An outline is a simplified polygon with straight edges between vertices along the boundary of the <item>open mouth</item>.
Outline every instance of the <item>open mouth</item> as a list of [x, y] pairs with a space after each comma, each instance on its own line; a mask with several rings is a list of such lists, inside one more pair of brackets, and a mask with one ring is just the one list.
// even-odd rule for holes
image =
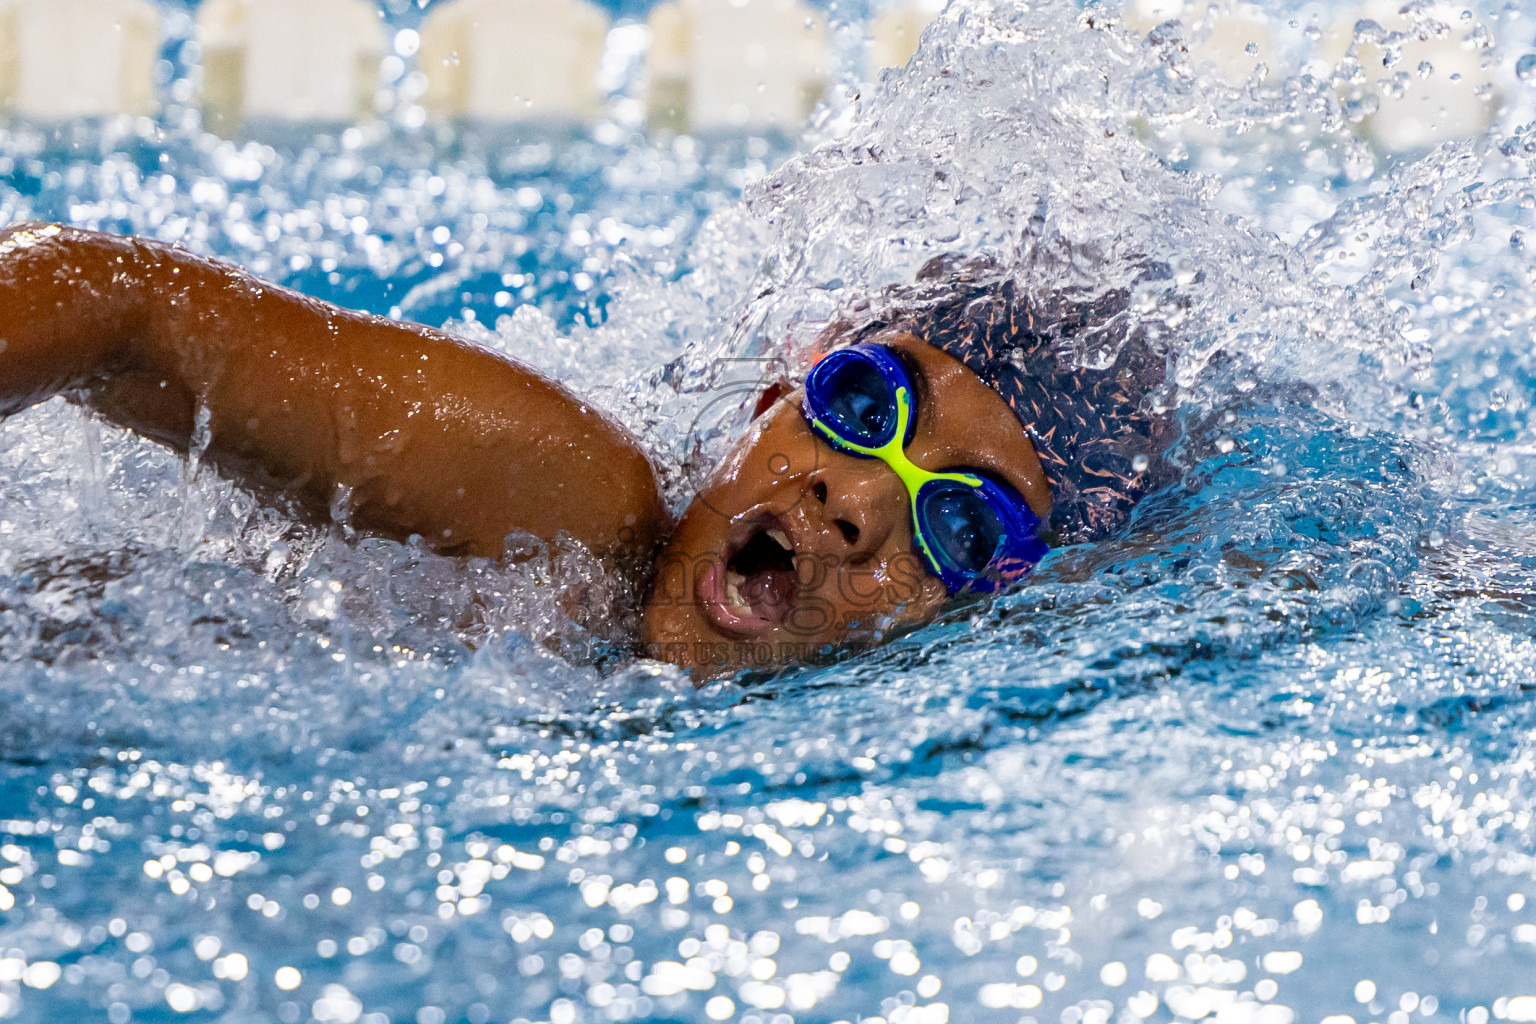
[[787, 533], [775, 519], [743, 527], [745, 534], [737, 543], [728, 546], [724, 559], [713, 562], [700, 573], [696, 586], [696, 596], [707, 618], [720, 632], [740, 636], [758, 635], [781, 625], [788, 619], [796, 593], [795, 548]]

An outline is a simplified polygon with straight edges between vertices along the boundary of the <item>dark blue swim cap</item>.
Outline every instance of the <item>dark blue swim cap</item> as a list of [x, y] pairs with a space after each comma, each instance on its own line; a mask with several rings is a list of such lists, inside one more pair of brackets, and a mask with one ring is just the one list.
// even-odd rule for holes
[[[1059, 544], [1105, 536], [1124, 527], [1132, 505], [1168, 476], [1162, 456], [1170, 440], [1171, 418], [1152, 409], [1152, 393], [1165, 385], [1166, 364], [1127, 323], [1128, 294], [1120, 290], [1084, 302], [1058, 296], [1043, 300], [1027, 294], [1015, 280], [998, 276], [990, 262], [940, 259], [924, 268], [915, 284], [886, 296], [881, 308], [894, 311], [856, 327], [850, 341], [907, 331], [962, 362], [1004, 399], [1026, 428], [1053, 488], [1052, 528]], [[1112, 362], [1102, 370], [1075, 367], [1070, 353], [1091, 336], [1094, 346], [1115, 352]]]

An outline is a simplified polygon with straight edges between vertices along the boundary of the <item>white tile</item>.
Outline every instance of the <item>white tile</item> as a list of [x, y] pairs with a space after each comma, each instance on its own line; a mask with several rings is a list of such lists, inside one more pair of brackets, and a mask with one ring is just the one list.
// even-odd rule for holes
[[158, 13], [147, 0], [11, 0], [0, 5], [0, 101], [9, 110], [34, 119], [53, 120], [121, 114], [146, 115], [154, 112], [156, 101], [152, 75], [159, 53], [161, 27]]
[[[1363, 98], [1379, 107], [1353, 125], [1353, 132], [1383, 152], [1421, 150], [1451, 139], [1471, 137], [1487, 129], [1496, 113], [1499, 99], [1495, 73], [1482, 67], [1484, 54], [1463, 41], [1470, 27], [1460, 21], [1460, 6], [1443, 6], [1429, 12], [1452, 29], [1446, 38], [1404, 42], [1400, 60], [1391, 68], [1383, 67], [1384, 52], [1372, 43], [1359, 45], [1356, 56], [1364, 69], [1364, 81], [1358, 88], [1341, 86], [1336, 90], [1341, 102]], [[1271, 68], [1270, 85], [1296, 65], [1298, 54], [1281, 49], [1282, 21], [1259, 4], [1234, 4], [1204, 32], [1190, 35], [1190, 54], [1193, 61], [1207, 63], [1226, 84], [1241, 88], [1261, 61]], [[1326, 79], [1351, 46], [1357, 21], [1374, 20], [1388, 32], [1408, 32], [1411, 27], [1396, 0], [1370, 0], [1341, 8], [1325, 24], [1308, 72]], [[1198, 14], [1197, 4], [1183, 0], [1136, 0], [1126, 5], [1126, 24], [1143, 32], [1172, 17], [1188, 21]], [[1190, 141], [1211, 141], [1216, 137], [1195, 123], [1182, 129]], [[1382, 84], [1400, 73], [1405, 76], [1399, 97]], [[1428, 78], [1421, 78], [1418, 69], [1423, 61], [1432, 67]]]
[[869, 41], [868, 77], [875, 79], [882, 68], [904, 66], [916, 52], [922, 31], [935, 19], [944, 6], [944, 0], [901, 0], [871, 20], [868, 31]]
[[604, 11], [582, 0], [457, 0], [433, 9], [423, 25], [417, 65], [429, 80], [423, 103], [434, 116], [492, 122], [535, 120], [592, 120], [601, 113], [603, 96], [598, 83], [609, 22]]
[[653, 124], [698, 131], [775, 126], [792, 130], [801, 125], [825, 89], [832, 64], [825, 17], [799, 0], [670, 0], [653, 9], [649, 23], [653, 34], [649, 65], [650, 88], [648, 104]]
[[[1363, 44], [1356, 51], [1367, 78], [1365, 89], [1379, 100], [1379, 109], [1360, 123], [1358, 132], [1385, 151], [1413, 151], [1482, 133], [1493, 121], [1500, 103], [1494, 71], [1482, 67], [1485, 52], [1464, 41], [1472, 25], [1459, 21], [1462, 7], [1446, 5], [1428, 12], [1452, 29], [1445, 38], [1409, 41], [1402, 46], [1401, 58], [1391, 70], [1383, 67], [1383, 52], [1375, 45]], [[1373, 0], [1337, 14], [1325, 32], [1320, 55], [1331, 64], [1344, 56], [1359, 20], [1374, 20], [1389, 32], [1409, 30], [1410, 24], [1398, 11], [1400, 3]], [[1378, 83], [1401, 72], [1406, 74], [1406, 87], [1398, 98]], [[1427, 78], [1421, 78], [1418, 67], [1426, 61], [1431, 67]]]
[[[1237, 3], [1223, 9], [1206, 30], [1190, 33], [1189, 50], [1193, 62], [1208, 64], [1222, 81], [1234, 87], [1242, 86], [1262, 61], [1274, 68], [1277, 62], [1277, 51], [1273, 29], [1272, 15], [1258, 4]], [[1125, 6], [1124, 23], [1144, 33], [1169, 19], [1180, 18], [1186, 25], [1199, 15], [1195, 4], [1177, 0], [1138, 0]]]
[[250, 121], [344, 123], [369, 116], [388, 39], [376, 5], [365, 0], [206, 0], [198, 14], [198, 32], [203, 51], [203, 105], [206, 125], [213, 130], [231, 132]]

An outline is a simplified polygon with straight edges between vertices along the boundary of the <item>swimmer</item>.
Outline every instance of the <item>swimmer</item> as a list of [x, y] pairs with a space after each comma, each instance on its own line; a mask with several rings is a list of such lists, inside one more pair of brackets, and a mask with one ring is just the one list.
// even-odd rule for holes
[[364, 533], [420, 541], [441, 554], [504, 558], [512, 534], [578, 543], [646, 587], [640, 639], [645, 653], [708, 676], [744, 669], [774, 667], [889, 638], [928, 621], [960, 594], [1004, 588], [1025, 577], [1050, 546], [1101, 537], [1123, 526], [1132, 504], [1160, 482], [1169, 423], [1150, 408], [1149, 395], [1163, 383], [1163, 366], [1137, 338], [1124, 339], [1111, 366], [1077, 371], [1059, 361], [1058, 343], [1114, 329], [1124, 295], [1078, 306], [1042, 303], [988, 274], [985, 262], [936, 261], [882, 308], [905, 310], [899, 315], [856, 314], [826, 330], [804, 386], [770, 388], [753, 422], [674, 525], [663, 503], [656, 470], [635, 438], [563, 386], [532, 369], [433, 329], [340, 308], [255, 278], [241, 269], [161, 243], [51, 225], [23, 224], [0, 231], [0, 417], [62, 393], [105, 418], [182, 452], [192, 450], [247, 487], [286, 496], [322, 518], [344, 508], [347, 525]]

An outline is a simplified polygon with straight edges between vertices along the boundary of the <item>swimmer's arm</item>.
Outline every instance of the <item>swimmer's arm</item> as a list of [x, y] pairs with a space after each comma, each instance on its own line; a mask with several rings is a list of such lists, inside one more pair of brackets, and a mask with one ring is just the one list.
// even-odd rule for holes
[[0, 418], [71, 388], [102, 415], [181, 451], [196, 445], [223, 470], [257, 485], [282, 488], [319, 512], [344, 508], [347, 522], [364, 531], [402, 538], [418, 534], [437, 550], [499, 557], [508, 533], [518, 529], [548, 540], [563, 532], [596, 551], [647, 554], [666, 524], [655, 471], [631, 435], [549, 379], [526, 367], [431, 329], [345, 310], [262, 281], [237, 268], [159, 243], [42, 225], [19, 225], [0, 231]]

